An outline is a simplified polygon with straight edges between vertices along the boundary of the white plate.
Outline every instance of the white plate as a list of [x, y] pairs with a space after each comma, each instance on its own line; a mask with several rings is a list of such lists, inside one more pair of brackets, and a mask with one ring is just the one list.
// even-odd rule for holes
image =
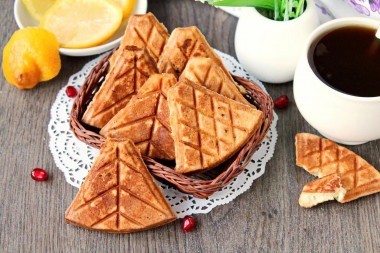
[[[109, 50], [117, 46], [121, 40], [125, 30], [127, 24], [126, 20], [113, 35], [113, 36], [104, 43], [98, 46], [88, 48], [78, 49], [60, 48], [59, 51], [62, 55], [75, 56], [86, 56], [99, 54]], [[27, 27], [34, 26], [39, 26], [38, 22], [31, 17], [25, 8], [21, 0], [15, 0], [14, 7], [14, 15], [16, 22], [20, 29]], [[147, 0], [137, 0], [137, 2], [133, 12], [133, 14], [145, 14], [147, 10]]]

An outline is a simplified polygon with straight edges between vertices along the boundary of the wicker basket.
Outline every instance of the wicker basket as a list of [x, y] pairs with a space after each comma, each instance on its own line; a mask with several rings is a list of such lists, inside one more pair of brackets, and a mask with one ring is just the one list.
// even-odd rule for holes
[[[249, 140], [238, 153], [219, 167], [204, 173], [191, 177], [177, 173], [168, 165], [147, 157], [143, 157], [147, 166], [155, 177], [160, 180], [173, 185], [183, 192], [193, 195], [198, 198], [206, 198], [227, 185], [230, 181], [241, 173], [250, 161], [253, 154], [258, 148], [265, 137], [268, 131], [273, 118], [273, 102], [270, 96], [263, 91], [256, 83], [240, 77], [233, 76], [236, 82], [245, 87], [248, 92], [247, 99], [264, 113], [265, 120], [263, 121], [262, 125]], [[70, 115], [70, 127], [75, 136], [81, 141], [91, 146], [99, 149], [101, 143], [105, 140], [103, 136], [99, 135], [97, 130], [89, 126], [84, 124], [80, 121], [88, 105], [91, 101], [95, 93], [97, 92], [105, 78], [109, 64], [109, 60], [115, 50], [106, 55], [93, 69], [85, 80], [74, 102]]]

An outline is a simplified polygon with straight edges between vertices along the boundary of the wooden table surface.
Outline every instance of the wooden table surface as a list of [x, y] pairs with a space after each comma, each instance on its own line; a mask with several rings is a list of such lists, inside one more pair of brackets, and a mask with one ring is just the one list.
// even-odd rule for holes
[[[314, 177], [295, 165], [294, 135], [299, 132], [317, 133], [302, 117], [298, 111], [293, 98], [292, 83], [278, 84], [266, 84], [267, 91], [275, 98], [284, 94], [288, 95], [291, 102], [287, 109], [276, 111], [279, 117], [277, 128], [279, 136], [274, 155], [267, 165], [265, 174], [255, 181], [249, 190], [228, 204], [217, 207], [207, 214], [196, 215], [197, 229], [190, 233], [181, 232], [181, 219], [159, 228], [127, 235], [119, 234], [109, 234], [85, 230], [65, 223], [64, 213], [78, 191], [66, 182], [63, 174], [57, 168], [48, 147], [49, 138], [47, 128], [50, 117], [50, 109], [58, 91], [66, 84], [70, 75], [79, 71], [83, 65], [95, 57], [82, 57], [78, 58], [62, 56], [62, 68], [58, 76], [51, 81], [40, 84], [32, 90], [19, 90], [6, 82], [5, 78], [1, 74], [0, 98], [0, 252], [219, 252], [380, 252], [380, 193], [345, 204], [332, 201], [311, 209], [303, 209], [298, 204], [298, 198], [304, 184], [311, 181]], [[171, 32], [175, 27], [197, 25], [213, 47], [236, 57], [234, 47], [234, 35], [237, 19], [222, 11], [191, 0], [173, 0], [169, 1], [149, 1], [149, 8]], [[1, 0], [0, 5], [1, 13], [0, 17], [1, 51], [17, 27], [13, 15], [13, 0]], [[349, 148], [380, 169], [379, 153], [380, 140]], [[47, 170], [50, 177], [47, 182], [35, 182], [30, 177], [30, 171], [37, 166]]]

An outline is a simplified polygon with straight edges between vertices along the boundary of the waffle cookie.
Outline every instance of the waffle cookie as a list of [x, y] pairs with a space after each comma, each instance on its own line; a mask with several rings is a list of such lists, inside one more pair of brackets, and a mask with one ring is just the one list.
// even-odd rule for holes
[[140, 49], [133, 46], [126, 46], [116, 59], [115, 64], [111, 67], [110, 71], [107, 75], [103, 84], [92, 100], [83, 116], [82, 121], [87, 124], [97, 128], [101, 128], [121, 109], [127, 104], [132, 97], [151, 75], [158, 72], [157, 71], [156, 65], [145, 49]]
[[119, 138], [130, 138], [140, 150], [142, 154], [154, 158], [170, 160], [174, 160], [174, 142], [171, 136], [169, 117], [169, 110], [166, 97], [167, 90], [177, 82], [176, 78], [171, 74], [153, 74], [140, 89], [136, 96], [133, 97], [126, 107], [122, 109], [101, 129], [100, 134], [106, 137]]
[[335, 199], [340, 202], [343, 200], [345, 193], [346, 195], [346, 190], [342, 186], [340, 177], [335, 173], [325, 177], [317, 179], [305, 185], [300, 196], [299, 201], [300, 206], [307, 208], [312, 207], [320, 203]]
[[321, 178], [335, 173], [340, 177], [342, 186], [346, 191], [344, 198], [339, 202], [343, 203], [368, 195], [376, 193], [380, 191], [380, 173], [372, 166], [362, 158], [346, 148], [342, 147], [331, 141], [309, 133], [301, 133], [296, 135], [296, 161], [298, 166], [302, 167], [310, 173]]
[[165, 47], [159, 59], [157, 66], [160, 73], [171, 73], [179, 76], [185, 68], [188, 60], [194, 57], [204, 57], [213, 59], [217, 65], [219, 65], [225, 73], [226, 77], [233, 82], [233, 80], [230, 74], [224, 66], [220, 58], [219, 57], [210, 46], [203, 35], [196, 26], [181, 28], [177, 28], [173, 30]]
[[129, 18], [127, 27], [124, 35], [120, 44], [119, 50], [117, 50], [110, 60], [110, 64], [113, 65], [115, 60], [117, 56], [122, 50], [126, 46], [135, 46], [141, 48], [146, 48], [149, 53], [155, 62], [157, 63], [160, 56], [167, 41], [170, 36], [166, 28], [163, 24], [159, 22], [153, 14], [149, 12], [149, 13], [141, 15], [133, 15]]
[[245, 99], [237, 87], [234, 81], [231, 81], [230, 76], [231, 75], [227, 75], [223, 68], [212, 59], [203, 57], [194, 57], [189, 60], [179, 79], [181, 80], [186, 79], [191, 81], [196, 84], [204, 86], [207, 88], [227, 97], [245, 104], [253, 106]]
[[100, 154], [96, 159], [77, 195], [70, 206], [67, 210], [65, 216], [66, 222], [89, 229], [115, 233], [128, 233], [157, 227], [172, 221], [177, 218], [170, 205], [163, 194], [162, 190], [154, 181], [144, 163], [138, 150], [130, 140], [124, 140], [108, 139], [101, 147]]
[[170, 112], [170, 123], [175, 144], [175, 153], [176, 165], [175, 170], [180, 173], [195, 173], [211, 169], [225, 161], [238, 151], [249, 139], [262, 123], [263, 117], [263, 113], [249, 106], [227, 98], [217, 93], [195, 84], [187, 80], [182, 80], [168, 91], [168, 101]]

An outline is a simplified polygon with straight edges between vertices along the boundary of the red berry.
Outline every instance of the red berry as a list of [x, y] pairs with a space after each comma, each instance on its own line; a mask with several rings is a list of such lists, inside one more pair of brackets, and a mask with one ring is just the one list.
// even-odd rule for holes
[[186, 215], [183, 219], [182, 226], [182, 230], [185, 232], [189, 232], [195, 225], [195, 221], [194, 217], [190, 216], [191, 215]]
[[277, 108], [282, 109], [287, 107], [289, 103], [289, 98], [285, 95], [283, 95], [281, 96], [274, 101], [274, 104]]
[[44, 181], [48, 179], [48, 173], [44, 170], [40, 168], [36, 168], [32, 170], [31, 175], [32, 179], [36, 180], [37, 181]]
[[77, 96], [77, 92], [76, 88], [72, 86], [68, 86], [66, 89], [66, 93], [68, 97], [73, 98]]

